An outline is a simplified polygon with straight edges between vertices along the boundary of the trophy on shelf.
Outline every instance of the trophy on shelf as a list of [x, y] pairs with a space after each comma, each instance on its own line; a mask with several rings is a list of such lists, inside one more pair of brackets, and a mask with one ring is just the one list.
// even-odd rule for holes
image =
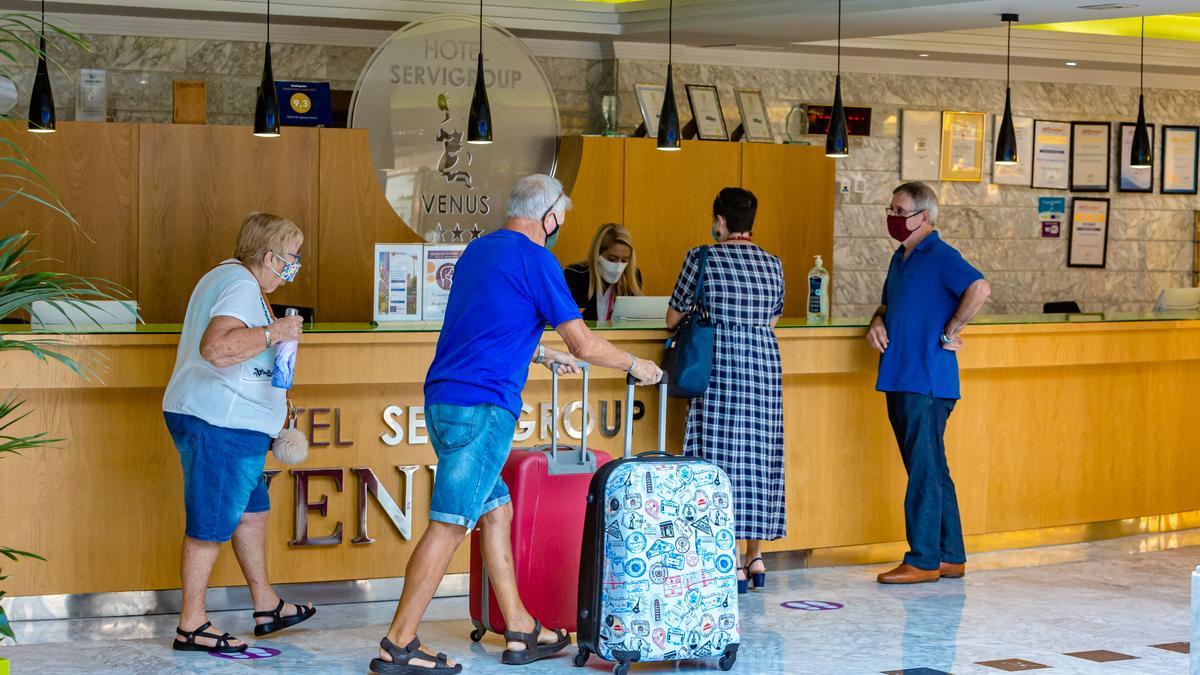
[[618, 137], [621, 135], [618, 130], [620, 107], [620, 100], [618, 96], [614, 94], [602, 96], [601, 105], [601, 109], [604, 125], [602, 135], [606, 137]]
[[809, 145], [809, 141], [804, 138], [807, 134], [809, 121], [807, 106], [801, 103], [794, 103], [786, 119], [786, 142], [790, 144], [800, 144]]

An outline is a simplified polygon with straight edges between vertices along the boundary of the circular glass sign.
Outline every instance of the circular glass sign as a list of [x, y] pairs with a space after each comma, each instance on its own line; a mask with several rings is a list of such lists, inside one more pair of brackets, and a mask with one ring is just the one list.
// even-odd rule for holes
[[351, 103], [350, 126], [367, 129], [373, 163], [390, 205], [410, 228], [428, 242], [447, 243], [467, 242], [504, 223], [506, 198], [517, 178], [534, 173], [554, 174], [559, 133], [559, 118], [555, 96], [541, 67], [521, 42], [502, 28], [484, 21], [484, 76], [492, 117], [494, 143], [483, 145], [466, 143], [467, 119], [476, 77], [479, 48], [479, 19], [461, 16], [437, 16], [409, 24], [395, 33], [376, 51], [361, 75]]

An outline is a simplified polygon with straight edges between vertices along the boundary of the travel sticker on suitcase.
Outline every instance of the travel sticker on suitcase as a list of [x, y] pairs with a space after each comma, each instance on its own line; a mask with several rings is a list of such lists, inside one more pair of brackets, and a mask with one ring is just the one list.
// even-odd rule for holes
[[599, 621], [599, 656], [612, 661], [671, 661], [722, 656], [728, 645], [739, 643], [735, 542], [729, 478], [715, 465], [693, 458], [664, 458], [660, 460], [622, 462], [608, 478], [605, 488], [605, 533]]

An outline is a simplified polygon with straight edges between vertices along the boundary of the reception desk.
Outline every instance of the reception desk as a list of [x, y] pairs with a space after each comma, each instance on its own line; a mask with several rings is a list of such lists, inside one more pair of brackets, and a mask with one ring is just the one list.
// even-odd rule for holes
[[[967, 329], [960, 358], [964, 398], [950, 420], [947, 445], [968, 536], [1199, 511], [1196, 401], [1200, 400], [1200, 314], [984, 317]], [[180, 467], [160, 413], [160, 400], [174, 362], [179, 327], [150, 325], [134, 330], [72, 336], [83, 356], [102, 359], [102, 370], [90, 381], [20, 353], [0, 352], [5, 388], [16, 386], [32, 413], [10, 433], [46, 432], [64, 439], [58, 447], [4, 460], [0, 470], [4, 544], [44, 554], [48, 561], [6, 566], [8, 593], [19, 596], [176, 588], [183, 521]], [[280, 467], [271, 459], [270, 569], [276, 582], [308, 582], [399, 577], [425, 523], [435, 458], [422, 425], [422, 382], [438, 338], [437, 326], [419, 325], [376, 330], [367, 325], [325, 324], [309, 328], [301, 344], [294, 397], [314, 446], [304, 466]], [[903, 540], [904, 472], [888, 425], [882, 396], [873, 390], [877, 359], [863, 340], [865, 321], [851, 320], [816, 326], [785, 319], [778, 328], [784, 375], [788, 537], [771, 545], [770, 550], [824, 549]], [[597, 426], [588, 445], [615, 453], [620, 449], [618, 402], [623, 399], [623, 373], [596, 370], [592, 400]], [[535, 366], [527, 389], [518, 445], [538, 444], [548, 428], [534, 422], [548, 412], [549, 374]], [[606, 337], [641, 358], [659, 358], [665, 333], [660, 322], [599, 327]], [[652, 448], [656, 392], [639, 390], [645, 420], [635, 424], [637, 448]], [[213, 577], [213, 586], [242, 584], [235, 560], [225, 549]], [[561, 404], [568, 412], [564, 434], [579, 426], [576, 383], [566, 381]], [[684, 408], [677, 400], [670, 409], [670, 445], [680, 447]], [[451, 573], [467, 570], [465, 547], [453, 560]]]

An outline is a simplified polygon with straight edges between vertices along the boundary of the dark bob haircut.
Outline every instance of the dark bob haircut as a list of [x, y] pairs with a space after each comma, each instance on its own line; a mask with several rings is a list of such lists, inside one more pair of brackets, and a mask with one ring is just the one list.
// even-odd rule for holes
[[745, 233], [751, 231], [755, 220], [758, 201], [754, 194], [747, 190], [735, 187], [726, 187], [719, 192], [713, 203], [713, 217], [723, 216], [728, 230], [732, 233]]

